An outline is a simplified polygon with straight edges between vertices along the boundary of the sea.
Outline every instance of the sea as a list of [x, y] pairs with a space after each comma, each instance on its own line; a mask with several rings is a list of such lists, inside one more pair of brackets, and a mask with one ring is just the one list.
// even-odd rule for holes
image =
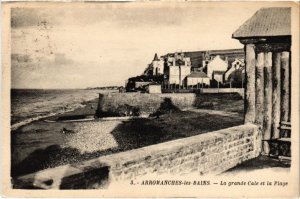
[[21, 126], [40, 119], [43, 118], [71, 111], [81, 107], [85, 106], [85, 102], [98, 98], [99, 93], [108, 92], [104, 90], [82, 89], [11, 89], [11, 130], [15, 130]]

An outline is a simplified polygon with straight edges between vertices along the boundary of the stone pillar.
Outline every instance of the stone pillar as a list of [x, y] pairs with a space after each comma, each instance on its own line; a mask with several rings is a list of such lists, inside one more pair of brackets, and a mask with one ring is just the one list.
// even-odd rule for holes
[[290, 82], [289, 59], [289, 52], [285, 51], [281, 53], [281, 73], [282, 89], [281, 98], [282, 96], [281, 105], [281, 121], [287, 122], [289, 119], [289, 109], [290, 91], [289, 86], [290, 88]]
[[272, 138], [275, 139], [280, 138], [280, 128], [279, 130], [280, 124], [280, 105], [281, 85], [281, 77], [280, 73], [281, 69], [281, 53], [279, 52], [275, 52], [273, 55], [273, 66], [272, 70], [273, 82], [272, 103], [272, 122], [271, 126]]
[[264, 52], [259, 52], [258, 54], [257, 52], [256, 67], [256, 112], [255, 110], [256, 124], [257, 124], [262, 126], [263, 122], [263, 118], [264, 102], [264, 61]]
[[272, 52], [266, 52], [265, 55], [264, 74], [264, 111], [263, 130], [263, 141], [264, 139], [263, 146], [263, 151], [265, 154], [269, 154], [270, 150], [270, 148], [267, 140], [271, 140], [271, 129], [272, 109]]
[[245, 105], [244, 103], [245, 109], [245, 123], [254, 123], [255, 121], [255, 48], [254, 50], [255, 46], [254, 44], [246, 44], [245, 48], [246, 60], [246, 82], [247, 82], [245, 90]]
[[271, 129], [272, 109], [272, 52], [267, 52], [265, 53], [264, 76], [264, 110], [263, 129], [263, 141], [264, 139], [263, 146], [263, 151], [265, 154], [269, 154], [270, 150], [270, 148], [268, 142], [271, 138]]

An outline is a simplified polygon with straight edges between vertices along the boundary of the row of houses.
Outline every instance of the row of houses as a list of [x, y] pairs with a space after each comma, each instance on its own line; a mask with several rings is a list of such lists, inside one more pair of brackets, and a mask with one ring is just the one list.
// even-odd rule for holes
[[[244, 61], [244, 57], [239, 55], [228, 59], [224, 52], [220, 55], [212, 54], [206, 51], [202, 59], [202, 63], [200, 65], [198, 59], [198, 66], [193, 65], [190, 57], [186, 56], [186, 53], [170, 53], [159, 58], [157, 54], [155, 54], [154, 58], [148, 66], [144, 72], [144, 75], [157, 76], [164, 76], [163, 85], [177, 85], [181, 87], [189, 87], [199, 85], [199, 84], [209, 86], [214, 82], [222, 84], [229, 83], [233, 81], [242, 81], [244, 73], [244, 68], [245, 64]], [[230, 52], [227, 51], [227, 54], [230, 55]]]
[[169, 53], [159, 57], [156, 52], [150, 64], [149, 63], [142, 75], [129, 78], [126, 82], [126, 91], [146, 91], [148, 85], [153, 85], [157, 84], [164, 88], [189, 88], [212, 87], [243, 87], [245, 71], [244, 66], [244, 49], [229, 49], [225, 50], [196, 51], [192, 52], [181, 52]]

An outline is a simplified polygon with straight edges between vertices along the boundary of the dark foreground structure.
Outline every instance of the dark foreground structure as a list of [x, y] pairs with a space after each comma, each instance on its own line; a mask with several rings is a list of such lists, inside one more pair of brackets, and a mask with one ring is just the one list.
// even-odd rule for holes
[[237, 30], [233, 34], [233, 38], [238, 39], [241, 43], [245, 45], [246, 63], [246, 74], [247, 82], [245, 92], [245, 123], [254, 123], [261, 126], [263, 138], [263, 153], [268, 155], [281, 156], [291, 156], [290, 152], [291, 108], [291, 59], [291, 8], [263, 8], [257, 12], [254, 16], [247, 21]]

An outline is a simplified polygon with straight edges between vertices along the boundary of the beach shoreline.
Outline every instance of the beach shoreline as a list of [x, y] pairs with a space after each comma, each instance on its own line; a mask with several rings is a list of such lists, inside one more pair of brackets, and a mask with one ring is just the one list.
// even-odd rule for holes
[[64, 111], [59, 112], [33, 118], [30, 118], [14, 124], [12, 124], [11, 129], [12, 132], [16, 131], [20, 128], [35, 121], [44, 120], [54, 120], [60, 117], [64, 116], [77, 114], [80, 115], [84, 115], [89, 116], [94, 114], [96, 113], [92, 113], [89, 109], [93, 109], [95, 107], [92, 105], [97, 104], [98, 97], [94, 99], [86, 102], [87, 104], [82, 107], [78, 107], [70, 110]]

